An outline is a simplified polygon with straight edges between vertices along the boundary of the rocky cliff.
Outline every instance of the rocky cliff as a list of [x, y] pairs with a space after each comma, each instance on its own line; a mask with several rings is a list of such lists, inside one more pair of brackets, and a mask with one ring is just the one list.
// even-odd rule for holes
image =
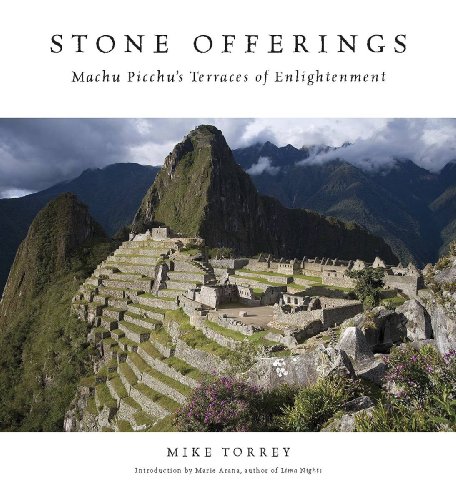
[[166, 158], [164, 166], [144, 198], [133, 222], [133, 231], [142, 232], [151, 227], [163, 224], [186, 236], [201, 236], [210, 247], [230, 247], [240, 254], [251, 255], [261, 252], [266, 252], [287, 258], [318, 255], [348, 259], [360, 258], [372, 262], [377, 254], [389, 263], [397, 262], [396, 257], [381, 238], [375, 237], [356, 225], [321, 216], [316, 213], [301, 209], [288, 209], [272, 198], [259, 195], [249, 176], [237, 164], [221, 132], [213, 126], [202, 125], [193, 130]]

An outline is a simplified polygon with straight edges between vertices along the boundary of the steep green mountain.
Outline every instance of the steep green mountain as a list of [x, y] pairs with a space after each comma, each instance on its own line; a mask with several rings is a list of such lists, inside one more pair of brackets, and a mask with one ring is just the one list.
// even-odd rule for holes
[[327, 219], [315, 213], [300, 209], [288, 209], [272, 198], [259, 195], [249, 176], [237, 164], [221, 132], [213, 126], [199, 126], [174, 148], [144, 199], [133, 222], [133, 231], [142, 232], [155, 225], [163, 224], [184, 235], [203, 237], [209, 246], [234, 248], [239, 254], [252, 255], [259, 252], [268, 252], [285, 257], [312, 255], [346, 258], [361, 258], [372, 261], [377, 254], [389, 262], [395, 262], [396, 258], [387, 245], [379, 238], [375, 237], [353, 224], [349, 225], [333, 219]]
[[450, 243], [456, 239], [456, 162], [449, 162], [442, 170], [440, 174], [443, 186], [449, 186], [429, 205], [434, 214], [434, 217], [439, 223], [443, 245], [439, 254], [443, 254], [448, 251]]
[[308, 158], [309, 148], [296, 149], [291, 146], [279, 148], [270, 143], [234, 150], [233, 154], [240, 165], [247, 170], [259, 162], [260, 158], [268, 158], [271, 166], [280, 168], [264, 171], [251, 176], [260, 193], [276, 197], [287, 207], [306, 208], [347, 221], [354, 221], [385, 240], [403, 262], [414, 261], [421, 264], [436, 260], [438, 254], [444, 252], [447, 243], [455, 236], [456, 224], [456, 213], [451, 202], [456, 184], [455, 168], [449, 164], [438, 174], [434, 174], [407, 160], [397, 160], [381, 169], [366, 171], [341, 160], [296, 164]]
[[129, 224], [137, 210], [140, 203], [148, 188], [153, 181], [159, 169], [155, 167], [149, 167], [133, 163], [109, 165], [102, 169], [87, 169], [78, 177], [70, 181], [58, 184], [40, 192], [16, 199], [0, 199], [0, 294], [3, 288], [19, 244], [25, 237], [31, 222], [38, 212], [51, 200], [60, 194], [66, 192], [71, 192], [77, 195], [80, 200], [88, 206], [91, 213], [109, 235], [113, 235], [123, 226]]
[[0, 305], [0, 423], [0, 430], [61, 430], [65, 411], [71, 401], [78, 381], [88, 370], [90, 350], [86, 341], [86, 326], [70, 314], [71, 300], [80, 284], [113, 249], [113, 245], [100, 227], [89, 214], [87, 207], [78, 201], [73, 194], [68, 193], [60, 196], [40, 211], [31, 224], [27, 236], [18, 249]]

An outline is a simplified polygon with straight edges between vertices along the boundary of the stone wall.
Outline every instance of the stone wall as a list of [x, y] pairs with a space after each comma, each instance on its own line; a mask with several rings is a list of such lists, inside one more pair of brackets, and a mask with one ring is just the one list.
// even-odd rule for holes
[[214, 268], [237, 269], [241, 269], [249, 264], [249, 259], [244, 258], [242, 259], [210, 259], [210, 263]]
[[250, 336], [256, 331], [262, 330], [261, 328], [254, 325], [248, 325], [239, 320], [232, 318], [226, 318], [221, 315], [220, 316], [220, 312], [209, 312], [207, 319], [225, 328], [236, 331], [244, 335]]
[[342, 305], [338, 307], [329, 308], [325, 308], [321, 310], [322, 315], [321, 317], [324, 328], [328, 328], [339, 325], [345, 320], [355, 316], [363, 311], [363, 307], [361, 303], [354, 300], [351, 304]]
[[149, 355], [140, 345], [138, 348], [138, 354], [146, 361], [148, 365], [155, 369], [172, 378], [192, 388], [195, 388], [199, 385], [197, 381], [193, 379], [182, 374], [176, 370], [160, 360]]
[[353, 288], [355, 285], [353, 279], [340, 272], [335, 273], [331, 273], [325, 270], [322, 275], [322, 283], [323, 285], [339, 287], [348, 288]]
[[415, 297], [417, 294], [419, 289], [423, 288], [423, 281], [422, 277], [418, 276], [412, 276], [386, 275], [384, 278], [386, 288], [396, 289], [404, 293], [410, 297]]
[[213, 354], [196, 349], [194, 349], [189, 346], [181, 339], [177, 339], [176, 344], [175, 356], [179, 358], [203, 372], [208, 373], [222, 373], [226, 372], [228, 368], [228, 364]]
[[315, 321], [321, 321], [322, 317], [322, 313], [321, 310], [301, 311], [297, 312], [289, 313], [284, 312], [280, 307], [276, 307], [274, 311], [273, 321], [284, 325], [288, 325], [297, 328], [303, 329], [307, 325]]

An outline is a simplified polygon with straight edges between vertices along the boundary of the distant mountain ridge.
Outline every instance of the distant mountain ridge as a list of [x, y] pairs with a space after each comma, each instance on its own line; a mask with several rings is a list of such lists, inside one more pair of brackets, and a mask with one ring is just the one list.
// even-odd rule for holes
[[131, 222], [144, 195], [158, 172], [160, 168], [130, 163], [117, 163], [101, 169], [88, 169], [82, 172], [77, 178], [58, 184], [47, 189], [21, 198], [11, 199], [0, 199], [0, 296], [20, 242], [24, 239], [32, 221], [39, 211], [51, 200], [63, 193], [68, 192], [74, 193], [84, 203], [88, 206], [91, 214], [109, 235], [113, 235], [121, 228]]
[[279, 147], [268, 142], [243, 148], [232, 150], [237, 162], [247, 171], [262, 158], [268, 158], [273, 170], [266, 170], [251, 177], [260, 193], [276, 197], [287, 207], [306, 208], [360, 224], [375, 234], [383, 237], [403, 262], [413, 261], [421, 265], [434, 261], [446, 250], [450, 241], [456, 237], [456, 162], [450, 162], [438, 173], [432, 173], [409, 160], [402, 159], [382, 168], [367, 171], [339, 159], [311, 161], [316, 149], [310, 147], [296, 148], [290, 145]]
[[164, 225], [185, 236], [198, 236], [203, 238], [209, 247], [232, 247], [239, 255], [253, 255], [260, 252], [270, 253], [278, 257], [291, 258], [316, 255], [346, 259], [361, 258], [372, 262], [377, 255], [392, 264], [398, 260], [382, 239], [374, 236], [354, 224], [346, 224], [300, 208], [292, 209], [286, 208], [275, 198], [259, 195], [250, 178], [236, 162], [220, 130], [212, 126], [202, 125], [190, 132], [174, 149], [168, 156], [162, 169], [144, 198], [132, 225], [132, 231], [139, 233], [158, 225]]

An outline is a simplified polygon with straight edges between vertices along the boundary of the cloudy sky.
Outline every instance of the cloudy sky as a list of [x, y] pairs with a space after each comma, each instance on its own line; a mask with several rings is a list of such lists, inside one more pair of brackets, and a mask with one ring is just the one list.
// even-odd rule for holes
[[268, 140], [279, 146], [290, 144], [296, 147], [325, 144], [336, 147], [350, 141], [353, 145], [319, 159], [328, 159], [334, 156], [343, 156], [347, 160], [364, 168], [373, 168], [396, 157], [410, 158], [419, 165], [437, 172], [449, 161], [456, 158], [456, 119], [202, 119], [0, 119], [0, 198], [16, 196], [43, 189], [63, 180], [74, 178], [86, 168], [102, 167], [114, 162], [135, 162], [154, 165], [161, 165], [165, 157], [189, 130], [202, 123], [214, 124], [223, 131], [229, 145], [234, 148]]

